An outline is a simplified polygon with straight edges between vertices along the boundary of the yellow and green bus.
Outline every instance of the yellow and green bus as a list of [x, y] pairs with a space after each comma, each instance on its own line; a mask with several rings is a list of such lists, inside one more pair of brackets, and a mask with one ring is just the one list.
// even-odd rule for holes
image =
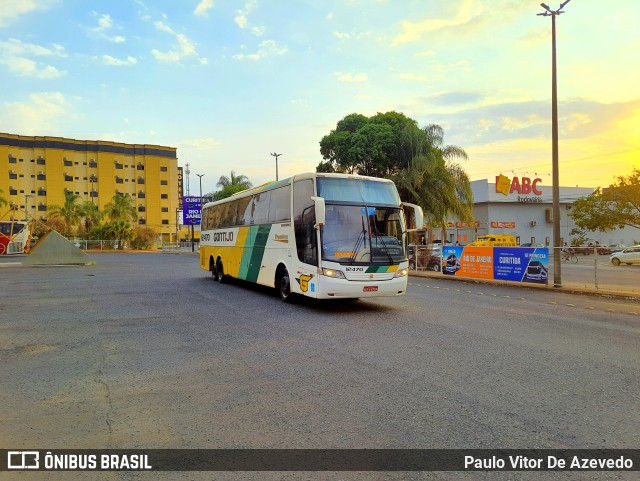
[[294, 294], [321, 299], [359, 298], [402, 295], [406, 293], [408, 266], [406, 220], [418, 227], [422, 227], [423, 212], [417, 205], [401, 203], [396, 187], [391, 180], [356, 175], [319, 173], [306, 173], [243, 191], [223, 200], [206, 204], [202, 210], [200, 246], [200, 267], [210, 272], [217, 281], [222, 282], [231, 277], [276, 288], [282, 300], [289, 302]]

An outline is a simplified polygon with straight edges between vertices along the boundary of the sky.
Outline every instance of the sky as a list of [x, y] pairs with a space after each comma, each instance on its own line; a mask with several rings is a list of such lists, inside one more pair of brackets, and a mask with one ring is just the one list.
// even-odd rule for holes
[[[177, 147], [178, 165], [189, 164], [191, 196], [200, 194], [197, 174], [202, 174], [202, 193], [214, 191], [221, 175], [246, 175], [255, 186], [276, 178], [274, 153], [278, 153], [278, 178], [314, 170], [321, 160], [319, 143], [345, 115], [397, 111], [416, 120], [420, 126], [439, 123], [445, 131], [444, 143], [462, 147], [470, 157], [461, 164], [472, 180], [493, 179], [498, 175], [538, 177], [551, 186], [551, 18], [535, 15], [545, 10], [535, 0], [102, 0], [0, 0], [0, 132], [34, 136], [50, 136]], [[640, 164], [640, 1], [571, 0], [556, 21], [557, 38], [560, 186], [605, 187]], [[555, 11], [561, 2], [548, 2]]]

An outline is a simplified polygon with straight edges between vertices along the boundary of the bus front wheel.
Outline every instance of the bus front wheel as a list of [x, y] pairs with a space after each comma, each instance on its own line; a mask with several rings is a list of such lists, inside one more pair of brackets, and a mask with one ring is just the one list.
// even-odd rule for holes
[[277, 284], [280, 297], [283, 301], [288, 303], [292, 301], [292, 297], [290, 281], [290, 277], [288, 272], [286, 268], [280, 272]]

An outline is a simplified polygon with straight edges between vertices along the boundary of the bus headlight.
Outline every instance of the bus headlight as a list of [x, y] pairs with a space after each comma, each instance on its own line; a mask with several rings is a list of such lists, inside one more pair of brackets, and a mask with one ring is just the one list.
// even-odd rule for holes
[[322, 271], [324, 276], [325, 276], [338, 279], [347, 279], [342, 271], [329, 268], [323, 268]]
[[408, 268], [403, 268], [397, 270], [394, 276], [395, 278], [404, 277], [408, 275]]

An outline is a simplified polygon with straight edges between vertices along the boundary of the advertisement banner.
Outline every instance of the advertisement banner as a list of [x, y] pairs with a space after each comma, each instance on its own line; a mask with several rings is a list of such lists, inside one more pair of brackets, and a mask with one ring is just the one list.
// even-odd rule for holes
[[201, 219], [201, 197], [183, 197], [183, 225], [200, 225]]
[[494, 278], [499, 280], [548, 284], [548, 248], [532, 248], [494, 247], [495, 262], [494, 267]]
[[548, 248], [502, 247], [461, 246], [445, 245], [443, 251], [442, 272], [447, 275], [453, 275], [481, 279], [491, 279], [516, 282], [523, 282], [548, 284]]

